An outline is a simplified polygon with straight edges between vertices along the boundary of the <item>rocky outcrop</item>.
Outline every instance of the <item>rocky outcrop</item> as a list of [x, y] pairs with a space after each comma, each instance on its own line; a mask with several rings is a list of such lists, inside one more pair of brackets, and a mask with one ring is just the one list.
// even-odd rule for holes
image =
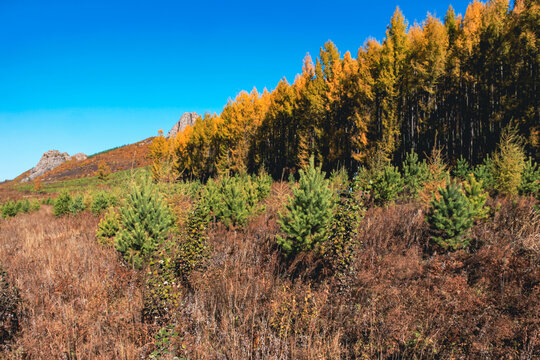
[[30, 170], [30, 174], [28, 176], [21, 180], [21, 182], [26, 182], [31, 181], [36, 178], [52, 170], [67, 161], [72, 160], [78, 161], [85, 160], [87, 157], [84, 153], [79, 153], [73, 156], [69, 156], [68, 153], [61, 153], [57, 150], [50, 150], [45, 152], [40, 160], [36, 166]]
[[187, 125], [193, 126], [195, 122], [199, 115], [195, 112], [187, 112], [182, 115], [180, 119], [167, 134], [166, 138], [170, 138], [175, 136], [180, 132], [181, 132], [185, 129]]
[[86, 160], [88, 158], [86, 154], [82, 153], [77, 153], [69, 158], [68, 160], [72, 160], [79, 161]]

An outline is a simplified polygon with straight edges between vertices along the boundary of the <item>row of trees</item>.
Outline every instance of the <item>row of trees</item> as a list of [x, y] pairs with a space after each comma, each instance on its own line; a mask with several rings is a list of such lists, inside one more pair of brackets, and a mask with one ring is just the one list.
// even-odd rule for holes
[[432, 148], [441, 148], [449, 160], [454, 161], [461, 156], [474, 164], [493, 151], [503, 129], [511, 123], [526, 139], [526, 151], [533, 156], [539, 156], [540, 133], [539, 122], [540, 5], [534, 0], [516, 0], [512, 9], [506, 0], [493, 0], [487, 3], [474, 2], [469, 5], [464, 16], [456, 15], [451, 6], [442, 21], [430, 15], [420, 24], [408, 25], [400, 10], [396, 9], [382, 43], [369, 39], [354, 58], [347, 51], [343, 56], [332, 42], [326, 42], [314, 64], [309, 54], [304, 59], [303, 70], [291, 85], [284, 78], [272, 92], [242, 92], [227, 104], [220, 115], [206, 114], [170, 141], [163, 139], [156, 142], [152, 154], [157, 163], [173, 165], [177, 176], [205, 178], [220, 173], [253, 171], [263, 166], [278, 178], [284, 168], [295, 169], [306, 164], [312, 154], [325, 170], [343, 166], [353, 171], [377, 152], [397, 162], [403, 161], [411, 148], [420, 154], [429, 153]]

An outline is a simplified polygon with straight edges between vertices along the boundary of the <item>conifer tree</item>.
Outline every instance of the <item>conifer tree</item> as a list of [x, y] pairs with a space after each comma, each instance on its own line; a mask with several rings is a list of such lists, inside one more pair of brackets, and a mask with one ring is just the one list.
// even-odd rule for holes
[[403, 190], [404, 186], [404, 182], [398, 169], [391, 165], [387, 165], [384, 169], [382, 173], [377, 177], [373, 184], [373, 196], [375, 201], [379, 204], [383, 204], [389, 202], [393, 202]]
[[332, 217], [332, 192], [329, 187], [329, 182], [325, 177], [325, 173], [321, 171], [321, 167], [315, 167], [313, 155], [310, 159], [308, 168], [300, 170], [300, 175], [299, 186], [293, 189], [293, 197], [289, 199], [285, 212], [279, 215], [280, 219], [278, 221], [282, 230], [286, 235], [285, 237], [277, 236], [277, 242], [287, 254], [292, 255], [302, 251], [308, 251], [313, 249], [319, 245], [326, 237], [328, 225]]
[[471, 174], [468, 181], [464, 183], [464, 190], [468, 200], [472, 217], [476, 221], [482, 220], [487, 218], [489, 211], [489, 207], [485, 206], [486, 201], [488, 196], [484, 190], [482, 186], [482, 182], [475, 179], [474, 175]]
[[525, 157], [520, 138], [515, 129], [509, 127], [504, 130], [501, 136], [497, 151], [493, 158], [493, 176], [496, 189], [504, 194], [516, 194], [521, 182], [522, 173], [525, 167]]
[[446, 187], [437, 189], [440, 195], [439, 200], [434, 196], [430, 205], [431, 205], [426, 217], [426, 220], [429, 224], [433, 234], [433, 240], [443, 248], [454, 250], [467, 247], [470, 241], [466, 237], [467, 232], [473, 225], [473, 214], [469, 202], [463, 193], [460, 186], [454, 182], [447, 182]]
[[456, 165], [453, 170], [453, 175], [460, 178], [464, 180], [467, 179], [472, 172], [472, 170], [469, 164], [466, 159], [461, 156], [460, 157], [457, 161]]
[[135, 267], [140, 268], [161, 242], [163, 242], [168, 235], [173, 224], [173, 220], [172, 215], [159, 194], [150, 180], [148, 178], [139, 185], [134, 187], [128, 197], [125, 205], [120, 209], [121, 229], [115, 240], [115, 248]]
[[53, 212], [55, 216], [60, 217], [69, 213], [70, 211], [70, 206], [72, 202], [72, 199], [68, 192], [62, 192], [55, 201], [54, 204], [53, 208]]
[[540, 168], [536, 162], [534, 162], [532, 158], [530, 158], [526, 161], [524, 170], [522, 175], [521, 182], [519, 189], [519, 193], [522, 195], [532, 195], [538, 198], [540, 194]]
[[416, 196], [423, 185], [428, 179], [429, 175], [428, 165], [424, 159], [421, 163], [418, 159], [418, 155], [413, 151], [409, 152], [406, 157], [406, 158], [403, 164], [403, 177], [404, 183], [411, 195]]
[[119, 218], [118, 214], [112, 209], [110, 209], [105, 216], [98, 224], [98, 229], [96, 232], [96, 237], [99, 242], [103, 245], [113, 245], [115, 236], [117, 235], [120, 229]]

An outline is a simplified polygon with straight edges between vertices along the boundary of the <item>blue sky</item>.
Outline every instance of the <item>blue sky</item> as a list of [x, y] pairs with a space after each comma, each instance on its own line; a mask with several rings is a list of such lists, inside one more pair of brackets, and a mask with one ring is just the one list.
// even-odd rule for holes
[[302, 60], [308, 51], [314, 58], [324, 42], [331, 39], [342, 53], [348, 50], [354, 55], [369, 36], [382, 41], [388, 23], [396, 6], [400, 7], [409, 23], [421, 22], [429, 11], [442, 19], [450, 3], [458, 13], [464, 13], [469, 1], [456, 0], [346, 1], [189, 1], [54, 1], [0, 0], [0, 166], [0, 181], [12, 178], [34, 166], [46, 150], [55, 149], [72, 154], [79, 152], [90, 154], [153, 136], [160, 128], [167, 132], [185, 111], [220, 112], [228, 99], [243, 90], [274, 88], [283, 76], [292, 81], [302, 66]]

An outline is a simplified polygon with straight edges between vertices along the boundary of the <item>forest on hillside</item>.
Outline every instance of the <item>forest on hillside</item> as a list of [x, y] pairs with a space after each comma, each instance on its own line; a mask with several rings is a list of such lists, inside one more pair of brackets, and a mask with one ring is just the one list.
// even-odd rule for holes
[[220, 115], [206, 114], [172, 141], [156, 151], [155, 156], [175, 163], [178, 174], [184, 178], [206, 178], [218, 174], [257, 170], [261, 167], [268, 169], [276, 179], [281, 176], [283, 169], [296, 169], [306, 164], [312, 154], [326, 171], [344, 166], [352, 173], [377, 153], [397, 163], [402, 161], [411, 149], [423, 157], [437, 147], [452, 165], [461, 156], [473, 164], [477, 164], [494, 150], [503, 129], [508, 126], [515, 127], [524, 138], [526, 152], [533, 157], [540, 156], [540, 83], [539, 4], [533, 0], [516, 0], [512, 8], [506, 0], [493, 0], [486, 3], [475, 1], [469, 5], [464, 16], [456, 15], [451, 6], [442, 20], [429, 15], [422, 23], [408, 24], [398, 8], [392, 16], [382, 43], [369, 38], [354, 57], [348, 52], [342, 55], [330, 40], [324, 45], [314, 62], [309, 54], [305, 57], [302, 70], [292, 84], [283, 78], [272, 92], [244, 91], [228, 102]]

